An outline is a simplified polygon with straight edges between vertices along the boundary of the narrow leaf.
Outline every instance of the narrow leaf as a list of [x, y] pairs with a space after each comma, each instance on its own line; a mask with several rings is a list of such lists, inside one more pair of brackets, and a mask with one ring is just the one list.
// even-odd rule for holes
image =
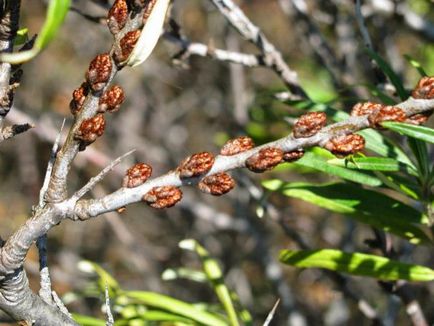
[[426, 216], [409, 206], [378, 192], [361, 188], [355, 185], [343, 183], [334, 183], [321, 185], [317, 185], [305, 183], [285, 183], [279, 180], [263, 181], [263, 186], [268, 189], [274, 191], [278, 191], [287, 196], [300, 199], [334, 212], [344, 214], [359, 221], [395, 234], [408, 239], [411, 243], [429, 243], [430, 240], [418, 224], [427, 224], [428, 220]]
[[217, 261], [210, 256], [208, 251], [195, 240], [193, 239], [189, 239], [181, 241], [180, 246], [181, 248], [191, 250], [196, 252], [200, 258], [202, 263], [202, 267], [206, 275], [213, 286], [215, 291], [227, 314], [231, 325], [238, 326], [239, 324], [237, 316], [231, 297], [230, 292], [224, 283], [223, 274]]
[[344, 179], [349, 180], [354, 182], [371, 186], [379, 186], [383, 183], [379, 179], [369, 174], [344, 168], [327, 163], [327, 161], [314, 154], [308, 151], [302, 158], [294, 163], [300, 166], [310, 167], [311, 168], [328, 174], [340, 177]]
[[120, 289], [120, 287], [117, 281], [106, 271], [100, 266], [97, 264], [90, 261], [84, 260], [79, 262], [78, 267], [80, 270], [84, 272], [97, 274], [99, 278], [98, 283], [98, 285], [101, 290], [105, 290], [106, 285], [108, 286], [110, 293], [111, 297], [113, 295], [113, 291], [116, 291]]
[[397, 92], [401, 99], [403, 100], [407, 99], [409, 94], [408, 94], [403, 85], [400, 79], [387, 62], [378, 54], [374, 51], [368, 48], [366, 48], [366, 50], [369, 56], [377, 63], [380, 68], [389, 79], [391, 83], [395, 86]]
[[225, 326], [228, 324], [212, 313], [201, 310], [197, 308], [193, 305], [167, 296], [153, 292], [139, 291], [127, 291], [122, 293], [129, 298], [134, 300], [147, 306], [153, 307], [183, 316], [195, 321], [206, 325], [219, 326]]
[[333, 159], [326, 161], [329, 163], [334, 165], [348, 168], [353, 169], [367, 170], [378, 171], [384, 171], [395, 172], [399, 171], [401, 167], [399, 162], [396, 160], [391, 158], [375, 157], [357, 157], [350, 160], [346, 159]]
[[360, 253], [346, 253], [339, 250], [327, 249], [322, 249], [318, 250], [303, 250], [299, 251], [285, 250], [281, 251], [279, 260], [288, 265], [304, 268], [323, 268], [339, 272], [349, 273], [353, 275], [373, 277], [382, 280], [397, 280], [420, 281], [426, 282], [434, 280], [434, 270], [427, 267], [418, 265], [403, 263], [379, 256]]
[[162, 277], [162, 279], [167, 281], [169, 280], [173, 280], [183, 278], [181, 279], [186, 279], [197, 282], [202, 283], [206, 282], [208, 279], [204, 272], [189, 269], [185, 268], [177, 268], [175, 269], [167, 269], [163, 272]]
[[33, 48], [31, 50], [23, 51], [15, 53], [2, 53], [0, 56], [0, 61], [13, 63], [14, 64], [22, 63], [30, 60], [34, 57], [48, 45], [52, 40], [55, 36], [57, 32], [62, 24], [67, 13], [70, 5], [70, 0], [51, 0], [48, 6], [46, 19], [42, 28], [37, 38]]
[[427, 76], [427, 74], [420, 63], [415, 59], [409, 55], [407, 54], [404, 55], [404, 56], [406, 59], [411, 65], [412, 66], [418, 70], [419, 74], [423, 77]]
[[434, 129], [428, 127], [402, 123], [394, 122], [385, 122], [381, 124], [387, 128], [394, 131], [404, 135], [412, 137], [427, 142], [434, 143]]
[[412, 162], [404, 152], [398, 147], [376, 130], [370, 129], [367, 129], [357, 132], [364, 137], [366, 141], [366, 149], [370, 150], [384, 157], [388, 157], [393, 158], [400, 162], [410, 166], [414, 169], [416, 169]]
[[84, 326], [106, 326], [106, 324], [105, 320], [103, 320], [87, 316], [73, 313], [73, 318], [79, 325]]

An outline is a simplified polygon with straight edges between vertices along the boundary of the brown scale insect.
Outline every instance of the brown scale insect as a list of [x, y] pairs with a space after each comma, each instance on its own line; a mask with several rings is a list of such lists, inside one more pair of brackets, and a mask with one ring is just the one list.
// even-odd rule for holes
[[147, 193], [143, 196], [143, 200], [150, 206], [154, 208], [161, 209], [171, 207], [173, 206], [182, 199], [182, 193], [180, 189], [176, 187], [172, 186], [161, 186], [159, 187], [154, 187]]
[[78, 88], [73, 91], [72, 95], [72, 99], [70, 103], [70, 110], [71, 112], [74, 116], [81, 111], [82, 108], [85, 100], [89, 92], [89, 88], [87, 83], [82, 83], [82, 85]]
[[227, 193], [235, 187], [235, 182], [233, 178], [228, 174], [223, 172], [208, 176], [202, 179], [198, 185], [199, 188], [202, 192], [216, 196], [219, 196]]
[[125, 97], [123, 89], [119, 86], [118, 85], [114, 85], [102, 95], [99, 101], [98, 112], [103, 113], [107, 111], [107, 112], [112, 113], [119, 111], [121, 104], [125, 101]]
[[338, 157], [343, 157], [354, 154], [363, 150], [365, 146], [365, 139], [361, 135], [355, 134], [349, 134], [347, 135], [343, 135], [335, 137], [331, 139], [325, 144], [324, 148], [328, 150]]
[[368, 116], [368, 119], [371, 127], [376, 128], [381, 128], [381, 123], [386, 121], [403, 122], [407, 119], [405, 112], [401, 109], [397, 107], [391, 106], [382, 106], [381, 108], [375, 111]]
[[128, 8], [126, 0], [116, 0], [111, 8], [108, 13], [107, 20], [107, 24], [109, 29], [112, 34], [116, 34], [125, 26], [128, 16]]
[[88, 70], [86, 74], [86, 79], [90, 86], [93, 91], [98, 92], [103, 90], [109, 79], [111, 74], [112, 68], [112, 62], [109, 53], [103, 53], [105, 54], [100, 54], [95, 57], [91, 62], [89, 66]]
[[416, 125], [420, 125], [426, 123], [432, 114], [432, 112], [426, 112], [422, 113], [416, 114], [407, 118], [405, 122], [411, 124]]
[[105, 128], [105, 120], [103, 114], [98, 114], [93, 117], [82, 122], [74, 138], [81, 141], [80, 150], [84, 150], [86, 146], [92, 143], [99, 137], [103, 135]]
[[134, 48], [140, 36], [141, 31], [139, 30], [135, 30], [127, 33], [122, 38], [119, 43], [120, 49], [115, 50], [115, 54], [114, 58], [118, 64], [123, 62], [127, 60]]
[[303, 149], [299, 149], [289, 152], [285, 152], [283, 155], [283, 161], [290, 163], [294, 162], [298, 160], [303, 157], [305, 152], [304, 151]]
[[126, 174], [123, 180], [122, 186], [124, 187], [131, 188], [137, 187], [143, 184], [148, 180], [152, 173], [152, 167], [147, 164], [143, 163], [138, 163], [133, 166], [127, 170]]
[[226, 156], [230, 156], [235, 155], [248, 150], [252, 149], [255, 145], [253, 141], [250, 137], [245, 136], [241, 136], [234, 139], [228, 140], [223, 146], [220, 151], [220, 154]]
[[310, 137], [314, 135], [320, 131], [326, 124], [326, 120], [327, 118], [325, 112], [311, 112], [303, 115], [297, 120], [294, 126], [293, 132], [294, 138], [305, 138]]
[[206, 173], [211, 169], [214, 163], [215, 159], [213, 154], [209, 152], [201, 152], [188, 157], [182, 161], [177, 169], [180, 178], [185, 178], [196, 177]]
[[351, 111], [350, 115], [353, 116], [362, 116], [370, 114], [377, 110], [381, 109], [384, 105], [376, 103], [370, 102], [365, 102], [363, 103], [358, 103], [354, 105]]
[[414, 90], [412, 92], [412, 97], [416, 99], [434, 99], [434, 77], [430, 77], [426, 76], [422, 78], [421, 78], [418, 83]]
[[245, 163], [247, 168], [253, 172], [257, 173], [261, 173], [273, 169], [277, 165], [282, 162], [284, 153], [281, 149], [277, 148], [267, 147], [262, 149], [257, 153], [251, 156], [247, 159]]
[[146, 6], [145, 11], [144, 9], [143, 18], [145, 24], [147, 20], [148, 19], [157, 1], [158, 0], [148, 0]]

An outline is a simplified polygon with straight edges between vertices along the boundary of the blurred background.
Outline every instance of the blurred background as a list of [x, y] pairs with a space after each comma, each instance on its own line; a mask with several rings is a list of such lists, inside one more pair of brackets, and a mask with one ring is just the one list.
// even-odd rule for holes
[[[98, 263], [111, 273], [125, 289], [157, 291], [190, 302], [218, 302], [209, 286], [186, 280], [163, 281], [160, 276], [165, 269], [178, 267], [199, 268], [200, 264], [196, 256], [180, 250], [177, 243], [186, 238], [195, 238], [220, 262], [228, 286], [235, 291], [258, 325], [262, 323], [278, 298], [282, 300], [273, 325], [294, 324], [303, 320], [309, 325], [371, 325], [371, 321], [363, 316], [350, 293], [357, 293], [397, 325], [408, 325], [408, 320], [403, 309], [397, 310], [399, 300], [385, 293], [374, 279], [352, 277], [344, 280], [319, 270], [301, 270], [281, 265], [276, 258], [282, 248], [299, 248], [302, 242], [312, 248], [335, 248], [364, 251], [364, 240], [373, 236], [370, 228], [307, 203], [275, 194], [268, 195], [261, 186], [262, 180], [278, 177], [284, 180], [317, 182], [329, 180], [328, 176], [285, 165], [269, 173], [257, 175], [245, 170], [232, 172], [238, 186], [230, 193], [214, 199], [193, 188], [183, 188], [184, 198], [176, 207], [160, 211], [143, 204], [131, 205], [122, 214], [111, 213], [83, 223], [66, 221], [51, 231], [48, 237], [49, 259], [54, 289], [65, 299], [71, 311], [101, 317], [101, 298], [87, 296], [85, 291], [90, 278], [77, 269], [78, 262], [85, 259]], [[277, 100], [275, 94], [286, 90], [284, 84], [271, 70], [264, 68], [248, 68], [194, 55], [184, 60], [172, 60], [181, 50], [177, 44], [162, 38], [150, 59], [140, 67], [123, 69], [114, 82], [125, 88], [126, 100], [119, 112], [108, 116], [105, 135], [77, 157], [69, 181], [70, 193], [79, 188], [113, 159], [132, 149], [137, 149], [89, 195], [96, 199], [119, 188], [125, 170], [138, 161], [152, 165], [155, 177], [174, 168], [186, 156], [199, 151], [218, 152], [220, 146], [230, 137], [248, 134], [259, 144], [285, 136], [291, 131], [291, 120], [303, 111]], [[105, 16], [112, 1], [73, 1], [73, 7], [56, 40], [36, 59], [23, 66], [24, 75], [8, 120], [18, 122], [34, 121], [36, 128], [1, 145], [0, 150], [0, 213], [1, 237], [5, 239], [27, 219], [38, 198], [52, 142], [64, 118], [68, 127], [73, 120], [68, 107], [72, 91], [81, 84], [90, 61], [97, 54], [109, 50], [113, 36], [98, 18]], [[378, 100], [366, 85], [383, 83], [372, 70], [356, 20], [354, 1], [335, 0], [317, 1], [237, 0], [246, 14], [282, 53], [287, 64], [298, 73], [302, 86], [315, 101], [332, 103], [334, 107], [348, 111], [360, 99]], [[434, 3], [428, 0], [388, 1], [363, 1], [363, 10], [374, 47], [396, 70], [410, 90], [420, 77], [403, 55], [409, 55], [421, 63], [428, 74], [434, 75]], [[175, 0], [172, 15], [188, 39], [214, 47], [255, 54], [259, 53], [255, 46], [243, 40], [208, 0]], [[45, 1], [23, 1], [21, 25], [35, 34], [45, 20]], [[419, 286], [417, 295], [429, 321], [434, 322], [434, 285]], [[34, 289], [39, 289], [38, 254], [32, 249], [25, 265]], [[433, 253], [422, 247], [413, 252], [412, 261], [434, 267]], [[299, 5], [305, 6], [306, 16], [296, 10]], [[84, 13], [97, 19], [83, 18]]]

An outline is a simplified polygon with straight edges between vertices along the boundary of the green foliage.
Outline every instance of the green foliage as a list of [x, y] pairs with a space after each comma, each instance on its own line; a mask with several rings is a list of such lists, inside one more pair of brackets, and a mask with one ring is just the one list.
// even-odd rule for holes
[[[46, 19], [33, 47], [31, 50], [23, 51], [15, 53], [3, 53], [0, 58], [3, 61], [16, 64], [25, 62], [31, 60], [51, 42], [57, 33], [62, 24], [69, 9], [70, 4], [70, 0], [51, 0], [48, 5]], [[22, 33], [27, 29], [23, 29], [18, 35], [18, 43], [23, 42]]]
[[346, 253], [339, 250], [324, 249], [318, 250], [304, 250], [300, 251], [284, 250], [280, 253], [280, 261], [286, 264], [302, 268], [322, 268], [359, 276], [366, 276], [388, 281], [397, 280], [420, 281], [426, 282], [434, 280], [434, 270], [423, 266], [403, 263], [379, 256], [360, 253]]
[[[207, 283], [212, 286], [217, 297], [221, 303], [221, 307], [212, 307], [207, 304], [193, 304], [158, 293], [146, 291], [131, 291], [123, 290], [112, 276], [99, 265], [88, 261], [82, 261], [79, 265], [80, 269], [97, 276], [96, 284], [99, 295], [104, 292], [106, 285], [109, 290], [111, 302], [114, 311], [119, 312], [114, 325], [148, 325], [148, 322], [169, 323], [180, 325], [187, 325], [238, 326], [242, 320], [243, 325], [251, 325], [252, 321], [250, 313], [241, 307], [237, 295], [229, 290], [223, 281], [223, 274], [217, 261], [210, 256], [207, 250], [196, 241], [191, 239], [180, 242], [180, 248], [195, 252], [199, 257], [202, 263], [202, 271], [198, 271], [182, 268], [166, 270], [163, 274], [163, 279], [170, 280], [185, 278], [196, 282]], [[75, 314], [73, 318], [83, 326], [91, 326], [106, 325], [104, 320]]]
[[434, 130], [431, 128], [420, 126], [402, 123], [394, 122], [384, 122], [382, 125], [387, 128], [394, 131], [407, 136], [427, 142], [434, 143]]
[[[434, 221], [430, 220], [428, 208], [433, 204], [432, 187], [434, 183], [434, 165], [430, 161], [427, 143], [434, 143], [434, 130], [427, 127], [394, 122], [384, 122], [383, 127], [407, 137], [408, 148], [401, 148], [398, 144], [396, 134], [382, 134], [376, 130], [368, 129], [358, 132], [365, 138], [368, 155], [359, 154], [351, 157], [339, 158], [322, 149], [315, 148], [307, 151], [304, 157], [290, 165], [308, 168], [308, 172], [320, 172], [334, 179], [338, 177], [342, 180], [322, 184], [287, 182], [279, 179], [265, 180], [262, 185], [270, 191], [277, 192], [289, 197], [296, 198], [393, 234], [406, 239], [414, 244], [433, 245], [432, 228]], [[286, 250], [281, 251], [280, 259], [283, 263], [300, 268], [324, 268], [353, 275], [373, 277], [382, 280], [434, 281], [434, 270], [426, 267], [412, 264], [406, 264], [383, 257], [359, 253], [346, 253], [338, 250], [326, 249], [300, 251]], [[391, 67], [377, 52], [367, 49], [367, 53], [393, 85], [401, 100], [405, 100], [409, 95], [400, 78]], [[307, 111], [323, 111], [336, 122], [348, 118], [348, 114], [338, 110], [329, 103], [316, 103], [310, 100], [286, 101], [289, 105]], [[376, 85], [365, 84], [371, 93], [386, 104], [393, 105], [398, 102]], [[407, 61], [423, 76], [427, 75], [421, 64], [416, 60], [407, 55]]]
[[320, 185], [305, 183], [285, 183], [279, 180], [270, 180], [262, 183], [267, 189], [280, 192], [286, 196], [301, 199], [334, 212], [344, 214], [361, 222], [373, 226], [409, 239], [413, 243], [430, 243], [430, 240], [420, 226], [428, 223], [427, 217], [414, 209], [396, 200], [378, 192], [361, 188], [357, 185], [344, 183], [333, 183]]

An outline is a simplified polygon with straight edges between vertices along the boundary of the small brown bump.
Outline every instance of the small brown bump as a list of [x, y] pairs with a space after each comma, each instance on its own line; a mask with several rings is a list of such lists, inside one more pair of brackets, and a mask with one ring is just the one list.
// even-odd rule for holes
[[82, 108], [85, 100], [89, 92], [89, 88], [87, 83], [82, 83], [82, 85], [78, 88], [73, 91], [72, 95], [72, 99], [70, 103], [70, 108], [71, 112], [74, 116], [81, 111]]
[[177, 170], [178, 170], [180, 178], [185, 178], [196, 177], [206, 173], [211, 169], [214, 163], [215, 159], [213, 154], [209, 152], [201, 152], [188, 157], [181, 162]]
[[105, 92], [101, 97], [99, 101], [99, 103], [98, 112], [102, 113], [107, 111], [111, 113], [116, 112], [119, 110], [121, 105], [124, 101], [125, 97], [123, 89], [119, 86], [115, 85]]
[[120, 47], [121, 48], [116, 51], [115, 52], [115, 59], [117, 63], [121, 63], [127, 60], [134, 48], [140, 36], [141, 31], [139, 30], [135, 30], [127, 33], [124, 36], [120, 41], [119, 43]]
[[290, 163], [294, 162], [298, 160], [303, 157], [305, 152], [304, 151], [303, 149], [298, 149], [293, 151], [284, 153], [283, 156], [283, 161]]
[[157, 1], [158, 0], [148, 0], [146, 6], [145, 11], [144, 9], [143, 18], [145, 24], [150, 15]]
[[86, 74], [86, 79], [90, 86], [93, 91], [98, 92], [104, 88], [110, 77], [112, 69], [112, 62], [109, 53], [103, 53], [105, 54], [100, 54], [95, 57], [91, 62], [89, 66], [88, 70]]
[[229, 140], [224, 144], [220, 151], [220, 154], [226, 156], [231, 156], [252, 149], [255, 145], [253, 141], [250, 137], [244, 136], [242, 136], [237, 138]]
[[370, 114], [384, 106], [381, 104], [369, 102], [365, 102], [363, 103], [358, 103], [354, 105], [351, 111], [350, 115], [353, 116], [362, 116]]
[[173, 206], [182, 199], [182, 193], [180, 189], [176, 187], [172, 186], [162, 186], [158, 187], [154, 187], [147, 193], [143, 196], [143, 200], [151, 207], [161, 209], [171, 207]]
[[82, 146], [79, 148], [82, 150], [88, 145], [92, 143], [99, 137], [104, 133], [105, 125], [105, 120], [103, 114], [98, 114], [92, 118], [83, 121], [80, 126], [79, 129], [75, 135], [75, 139], [82, 141]]
[[125, 177], [124, 177], [122, 186], [124, 187], [131, 188], [137, 187], [143, 184], [148, 180], [152, 173], [152, 167], [144, 163], [138, 163], [133, 166], [127, 170]]
[[381, 108], [376, 110], [368, 116], [368, 119], [371, 127], [377, 128], [381, 128], [381, 123], [386, 121], [403, 122], [406, 120], [406, 116], [404, 111], [400, 108], [392, 106], [382, 106]]
[[260, 150], [255, 154], [249, 157], [246, 161], [246, 167], [253, 172], [257, 173], [261, 173], [273, 169], [277, 165], [282, 162], [283, 158], [283, 151], [278, 148], [267, 147], [269, 148], [264, 148]]
[[107, 18], [107, 24], [112, 34], [116, 34], [125, 26], [128, 16], [128, 8], [126, 0], [116, 0], [113, 5], [109, 11]]
[[361, 135], [355, 134], [350, 134], [346, 135], [343, 135], [335, 137], [329, 140], [324, 147], [335, 155], [339, 157], [343, 157], [354, 154], [363, 150], [365, 146], [365, 139]]
[[421, 78], [418, 83], [414, 90], [412, 92], [412, 97], [416, 99], [434, 99], [434, 76], [429, 77], [428, 76]]
[[305, 138], [310, 137], [314, 135], [322, 129], [326, 124], [326, 120], [327, 118], [325, 112], [311, 112], [303, 115], [297, 120], [294, 126], [293, 132], [294, 138]]
[[201, 180], [199, 184], [199, 188], [202, 192], [216, 196], [219, 196], [227, 193], [234, 188], [235, 182], [233, 178], [229, 174], [225, 173], [218, 173], [206, 177]]
[[117, 212], [117, 213], [121, 214], [125, 212], [126, 211], [126, 207], [124, 206], [122, 207], [121, 207], [116, 210]]
[[422, 113], [416, 114], [407, 118], [405, 122], [411, 124], [416, 125], [420, 125], [426, 123], [432, 114], [432, 112], [426, 112]]

